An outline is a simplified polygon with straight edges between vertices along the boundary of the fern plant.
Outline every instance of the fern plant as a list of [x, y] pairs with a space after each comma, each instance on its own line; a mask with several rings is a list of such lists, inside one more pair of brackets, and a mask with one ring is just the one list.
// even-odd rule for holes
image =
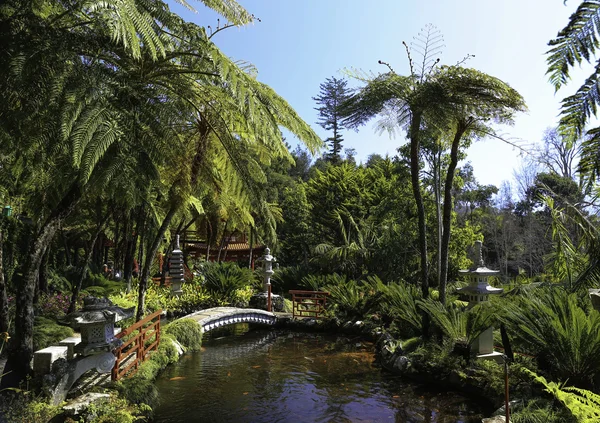
[[556, 379], [568, 380], [574, 385], [587, 388], [592, 387], [595, 377], [600, 374], [600, 364], [597, 358], [600, 353], [600, 313], [594, 310], [589, 311], [581, 307], [577, 294], [569, 294], [561, 289], [536, 289], [527, 291], [512, 301], [503, 302], [499, 318], [505, 323], [509, 332], [513, 334], [516, 343], [522, 351], [535, 355], [540, 366]]
[[544, 387], [545, 391], [551, 394], [564, 405], [579, 423], [595, 423], [600, 421], [600, 395], [591, 391], [571, 386], [566, 386], [549, 381], [533, 372], [527, 369], [522, 370], [533, 379]]

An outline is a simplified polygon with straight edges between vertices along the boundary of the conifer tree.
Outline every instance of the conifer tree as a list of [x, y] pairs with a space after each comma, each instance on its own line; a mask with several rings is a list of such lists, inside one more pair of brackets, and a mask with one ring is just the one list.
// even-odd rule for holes
[[347, 86], [347, 80], [333, 77], [326, 79], [324, 83], [320, 84], [320, 91], [318, 96], [313, 98], [320, 107], [315, 108], [319, 113], [319, 119], [317, 123], [327, 131], [333, 131], [333, 136], [326, 139], [326, 143], [330, 145], [330, 149], [326, 156], [327, 160], [334, 164], [339, 164], [341, 161], [342, 143], [343, 139], [341, 133], [344, 128], [339, 110], [342, 103], [350, 97], [350, 90]]

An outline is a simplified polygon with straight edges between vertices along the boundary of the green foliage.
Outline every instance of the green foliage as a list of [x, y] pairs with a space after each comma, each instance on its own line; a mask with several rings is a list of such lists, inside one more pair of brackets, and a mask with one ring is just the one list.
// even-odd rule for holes
[[193, 319], [179, 319], [169, 324], [164, 328], [164, 332], [174, 337], [182, 345], [188, 350], [192, 351], [196, 351], [201, 348], [202, 338], [202, 330], [200, 325]]
[[543, 386], [546, 391], [551, 394], [564, 405], [575, 418], [581, 423], [592, 423], [600, 420], [600, 395], [593, 392], [575, 387], [566, 387], [553, 382], [548, 382], [545, 378], [534, 373], [526, 369], [522, 370], [534, 380]]
[[528, 401], [524, 407], [515, 411], [511, 412], [510, 420], [515, 423], [575, 423], [576, 421], [570, 413], [563, 409], [558, 409], [550, 402], [544, 399], [533, 399]]
[[3, 417], [7, 422], [16, 423], [47, 423], [62, 412], [61, 407], [49, 405], [44, 399], [32, 397], [29, 392], [24, 392], [7, 395], [3, 398], [2, 409]]
[[179, 359], [179, 354], [173, 342], [177, 340], [175, 337], [166, 333], [161, 333], [161, 343], [159, 344], [158, 351], [162, 353], [166, 358], [168, 362], [167, 364], [171, 364], [176, 363]]
[[325, 288], [330, 294], [328, 301], [335, 308], [335, 313], [348, 320], [365, 318], [377, 308], [384, 293], [374, 288], [369, 284], [365, 284], [352, 280], [346, 282], [334, 285], [329, 285]]
[[67, 337], [73, 336], [74, 331], [70, 327], [57, 324], [55, 320], [49, 319], [41, 316], [35, 318], [33, 337], [33, 346], [34, 350], [42, 349], [55, 344]]
[[492, 310], [485, 304], [480, 304], [472, 308], [467, 310], [454, 304], [449, 304], [445, 306], [438, 301], [430, 298], [419, 301], [419, 307], [428, 313], [434, 325], [452, 342], [459, 342], [465, 345], [471, 345], [477, 338], [480, 334], [491, 326]]
[[515, 337], [515, 344], [519, 350], [535, 355], [541, 368], [554, 378], [560, 380], [568, 380], [576, 386], [587, 387], [593, 386], [594, 379], [600, 374], [600, 364], [597, 359], [600, 353], [600, 312], [582, 307], [577, 294], [569, 294], [559, 288], [539, 288], [526, 291], [522, 295], [502, 303], [500, 319], [507, 325], [508, 332]]
[[402, 337], [409, 336], [421, 333], [422, 327], [422, 315], [418, 305], [418, 301], [421, 297], [421, 292], [416, 286], [407, 284], [403, 282], [393, 282], [384, 287], [384, 297], [382, 303], [382, 311], [394, 319], [400, 320], [400, 334]]
[[151, 412], [151, 408], [144, 404], [130, 404], [127, 400], [116, 395], [112, 395], [107, 401], [103, 401], [97, 404], [91, 404], [81, 417], [87, 423], [132, 423], [146, 420], [146, 416]]
[[90, 272], [84, 280], [83, 285], [83, 291], [90, 295], [100, 297], [108, 297], [118, 293], [126, 288], [124, 282], [110, 280], [100, 274], [96, 274]]
[[251, 284], [253, 279], [253, 275], [251, 269], [243, 268], [234, 263], [223, 262], [225, 263], [211, 263], [206, 265], [204, 269], [204, 274], [205, 280], [204, 287], [211, 293], [224, 296], [229, 299], [233, 298], [237, 290], [242, 289]]

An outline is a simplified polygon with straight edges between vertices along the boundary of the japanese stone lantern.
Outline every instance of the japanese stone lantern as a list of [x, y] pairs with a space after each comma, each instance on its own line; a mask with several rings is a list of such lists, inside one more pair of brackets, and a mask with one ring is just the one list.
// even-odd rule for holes
[[264, 255], [259, 258], [258, 261], [262, 261], [262, 270], [264, 279], [263, 286], [263, 292], [252, 296], [250, 300], [250, 306], [254, 308], [260, 308], [258, 309], [268, 310], [268, 304], [271, 303], [271, 311], [283, 311], [284, 301], [282, 296], [271, 293], [269, 300], [269, 288], [271, 284], [270, 280], [272, 275], [274, 274], [273, 263], [277, 261], [275, 257], [270, 254], [270, 250], [267, 246], [265, 249]]
[[259, 260], [263, 262], [263, 272], [264, 276], [263, 291], [267, 294], [270, 283], [270, 279], [274, 272], [273, 267], [273, 263], [277, 261], [275, 257], [270, 254], [270, 249], [267, 247], [263, 256]]
[[179, 241], [179, 234], [176, 237], [176, 244], [175, 248], [172, 252], [169, 262], [169, 274], [171, 278], [171, 287], [172, 293], [178, 296], [182, 294], [181, 286], [184, 281], [184, 264], [183, 253], [180, 248]]
[[79, 311], [68, 314], [65, 319], [73, 329], [80, 331], [81, 335], [81, 342], [74, 346], [74, 351], [83, 356], [87, 356], [102, 352], [110, 352], [122, 344], [122, 341], [114, 336], [114, 323], [133, 316], [135, 306], [129, 309], [125, 309], [113, 305], [111, 301], [106, 298], [101, 299], [93, 297], [86, 297], [84, 300], [84, 307]]
[[[473, 266], [467, 270], [460, 270], [459, 274], [466, 276], [469, 282], [468, 286], [456, 290], [467, 297], [469, 303], [468, 310], [478, 304], [489, 302], [489, 295], [495, 295], [503, 293], [503, 289], [492, 287], [488, 281], [489, 277], [497, 275], [499, 271], [488, 269], [485, 265], [482, 256], [482, 241], [475, 241], [475, 252], [473, 260]], [[494, 328], [490, 327], [480, 335], [476, 341], [472, 345], [478, 353], [476, 358], [502, 360], [502, 354], [493, 350], [493, 332]]]

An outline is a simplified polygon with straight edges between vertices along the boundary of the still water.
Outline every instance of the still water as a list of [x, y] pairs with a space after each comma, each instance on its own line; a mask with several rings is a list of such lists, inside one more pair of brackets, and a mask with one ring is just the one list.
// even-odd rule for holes
[[185, 355], [180, 362], [168, 368], [157, 381], [161, 404], [155, 408], [155, 423], [194, 422], [270, 423], [279, 422], [307, 423], [326, 422], [427, 422], [431, 423], [480, 422], [485, 410], [474, 401], [454, 393], [438, 392], [406, 382], [373, 366], [373, 345], [359, 340], [320, 334], [286, 333], [271, 331], [252, 331], [239, 335], [205, 340], [201, 352]]

